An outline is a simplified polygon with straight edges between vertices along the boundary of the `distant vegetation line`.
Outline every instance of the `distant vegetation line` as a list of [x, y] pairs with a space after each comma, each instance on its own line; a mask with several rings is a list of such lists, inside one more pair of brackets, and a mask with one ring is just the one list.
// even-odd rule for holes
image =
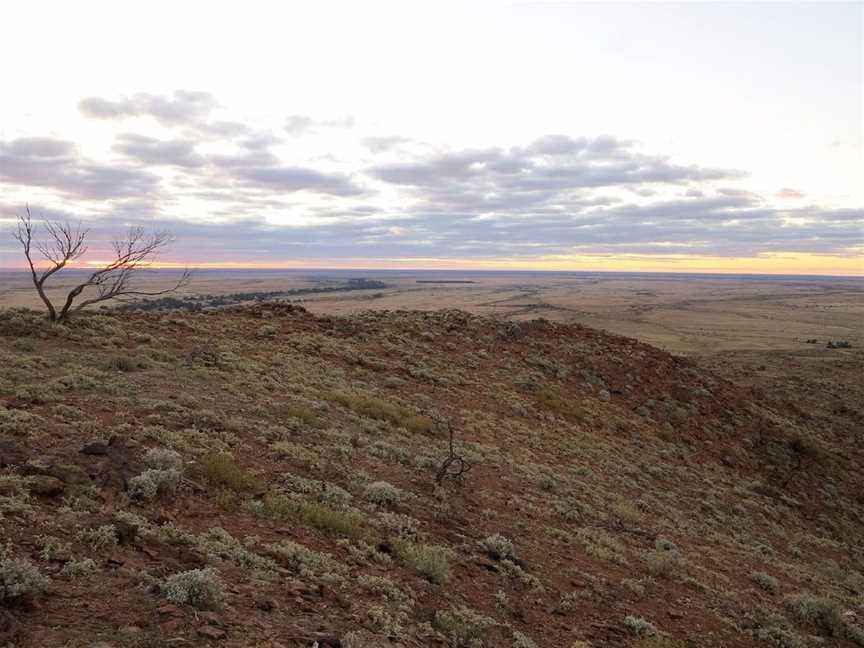
[[180, 298], [171, 296], [150, 300], [138, 300], [114, 306], [114, 310], [122, 312], [139, 311], [158, 311], [175, 310], [198, 311], [208, 308], [232, 305], [248, 302], [266, 302], [286, 298], [317, 294], [360, 290], [381, 289], [389, 287], [384, 282], [362, 278], [353, 278], [343, 284], [326, 286], [271, 291], [241, 292], [219, 295], [191, 295]]

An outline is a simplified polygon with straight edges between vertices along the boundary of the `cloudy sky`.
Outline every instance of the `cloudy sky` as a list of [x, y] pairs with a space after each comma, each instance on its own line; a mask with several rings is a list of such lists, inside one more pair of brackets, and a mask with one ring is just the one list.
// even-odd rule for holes
[[580, 269], [864, 274], [864, 155], [862, 151], [862, 3], [774, 3], [378, 2], [329, 3], [31, 2], [5, 6], [1, 51], [4, 89], [0, 116], [0, 268], [21, 264], [9, 231], [26, 202], [38, 217], [81, 219], [91, 228], [92, 250], [82, 263], [98, 262], [111, 235], [134, 223], [172, 230], [177, 242], [162, 261], [212, 266]]

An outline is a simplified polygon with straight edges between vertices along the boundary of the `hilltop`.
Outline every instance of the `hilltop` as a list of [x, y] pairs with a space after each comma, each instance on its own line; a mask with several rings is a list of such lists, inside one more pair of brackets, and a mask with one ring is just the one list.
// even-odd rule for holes
[[65, 327], [50, 326], [32, 311], [0, 311], [0, 646], [91, 648], [194, 646], [285, 647], [545, 646], [864, 646], [864, 436], [860, 352], [848, 351], [842, 374], [787, 381], [770, 365], [738, 375], [732, 359], [717, 358], [714, 369], [628, 338], [547, 320], [504, 322], [460, 312], [369, 311], [345, 317], [313, 315], [299, 306], [267, 304], [194, 313], [86, 314]]

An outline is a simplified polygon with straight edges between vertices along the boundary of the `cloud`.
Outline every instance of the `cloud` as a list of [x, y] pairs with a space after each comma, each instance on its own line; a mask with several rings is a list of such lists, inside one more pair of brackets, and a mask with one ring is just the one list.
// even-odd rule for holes
[[775, 193], [775, 197], [786, 199], [802, 199], [806, 197], [806, 194], [800, 191], [790, 188], [782, 188], [777, 192]]
[[160, 140], [155, 138], [128, 133], [119, 136], [113, 147], [114, 151], [144, 164], [189, 167], [201, 167], [204, 163], [204, 158], [196, 152], [194, 143], [186, 140]]
[[536, 139], [527, 147], [526, 151], [528, 154], [541, 155], [563, 155], [574, 154], [584, 151], [588, 145], [588, 141], [585, 137], [573, 138], [565, 135], [555, 134], [550, 134]]
[[[83, 156], [73, 141], [45, 136], [0, 140], [0, 181], [4, 189], [43, 188], [100, 233], [131, 223], [152, 224], [154, 218], [177, 236], [176, 258], [187, 256], [203, 260], [367, 259], [424, 257], [493, 259], [581, 253], [622, 253], [744, 256], [770, 252], [848, 253], [864, 243], [864, 213], [859, 209], [833, 209], [803, 203], [804, 192], [788, 189], [764, 197], [739, 186], [743, 172], [681, 163], [663, 155], [645, 152], [634, 141], [607, 135], [594, 138], [552, 133], [520, 145], [449, 149], [400, 135], [355, 137], [365, 150], [359, 152], [355, 169], [328, 157], [324, 144], [316, 152], [314, 134], [333, 128], [354, 128], [353, 120], [294, 115], [283, 128], [273, 131], [245, 122], [211, 119], [217, 103], [208, 93], [177, 92], [167, 96], [138, 94], [112, 101], [92, 96], [81, 103], [82, 111], [93, 118], [115, 120], [148, 115], [174, 130], [169, 138], [128, 131], [116, 137], [108, 157], [96, 159]], [[308, 136], [302, 147], [285, 145], [299, 135]]]
[[243, 166], [238, 168], [235, 177], [248, 184], [283, 191], [292, 192], [305, 190], [337, 196], [353, 196], [363, 193], [362, 189], [353, 182], [349, 176], [338, 173], [327, 173], [308, 168], [284, 166], [247, 167]]
[[[682, 198], [651, 206], [620, 204], [574, 213], [519, 213], [497, 218], [445, 211], [392, 215], [370, 204], [315, 212], [320, 218], [303, 224], [274, 225], [253, 212], [240, 218], [231, 208], [221, 222], [190, 221], [156, 210], [149, 201], [128, 200], [110, 210], [103, 218], [84, 217], [96, 236], [106, 240], [121, 227], [132, 224], [170, 229], [177, 241], [171, 257], [177, 259], [191, 258], [212, 261], [270, 261], [316, 259], [368, 259], [424, 257], [489, 259], [562, 254], [686, 254], [736, 257], [771, 252], [804, 252], [828, 254], [848, 254], [851, 247], [864, 244], [864, 210], [840, 210], [828, 214], [814, 208], [782, 212], [760, 206], [747, 197], [714, 196], [696, 201]], [[803, 219], [802, 224], [786, 225], [780, 216]]]
[[107, 120], [117, 120], [133, 117], [150, 116], [166, 126], [174, 126], [195, 123], [215, 109], [218, 104], [211, 93], [194, 91], [178, 90], [169, 96], [144, 93], [139, 93], [113, 101], [99, 97], [88, 97], [79, 102], [79, 110], [88, 118]]
[[254, 137], [250, 127], [242, 122], [218, 120], [208, 122], [196, 123], [192, 124], [196, 133], [200, 135], [216, 138], [232, 138], [242, 136]]
[[565, 192], [589, 188], [634, 186], [657, 183], [682, 184], [690, 182], [740, 178], [743, 173], [736, 171], [674, 164], [666, 157], [645, 155], [633, 150], [632, 143], [608, 136], [591, 139], [550, 135], [539, 138], [526, 147], [506, 150], [501, 148], [471, 149], [435, 153], [417, 160], [376, 165], [367, 170], [372, 176], [391, 184], [411, 186], [432, 191], [445, 187], [452, 191], [471, 189], [488, 194], [517, 194], [525, 192], [549, 192], [547, 198], [554, 198]]
[[[455, 180], [466, 183], [484, 176], [485, 165], [501, 159], [502, 154], [501, 149], [492, 148], [479, 150], [466, 149], [461, 151], [439, 154], [414, 162], [403, 162], [380, 165], [368, 169], [371, 175], [388, 183], [421, 187], [425, 186], [430, 187], [439, 186]], [[520, 162], [519, 171], [523, 168]]]
[[15, 157], [35, 159], [67, 158], [74, 155], [76, 148], [74, 143], [67, 141], [44, 137], [23, 137], [0, 145], [8, 156]]
[[86, 199], [101, 199], [146, 195], [158, 189], [159, 181], [157, 176], [139, 168], [116, 164], [98, 163], [84, 159], [78, 154], [77, 147], [70, 141], [42, 138], [21, 138], [5, 142], [0, 140], [0, 182], [13, 185], [54, 189], [63, 194]]
[[379, 153], [397, 148], [404, 145], [416, 142], [411, 138], [395, 135], [390, 136], [371, 136], [363, 138], [361, 141], [369, 150], [375, 153]]
[[841, 226], [827, 228], [822, 225], [782, 226], [770, 210], [751, 214], [750, 219], [736, 220], [721, 207], [701, 206], [702, 211], [687, 218], [656, 220], [656, 214], [636, 205], [590, 216], [552, 215], [491, 219], [461, 214], [420, 214], [393, 218], [376, 215], [353, 214], [348, 217], [330, 218], [311, 224], [288, 226], [274, 226], [255, 218], [218, 225], [185, 224], [174, 232], [178, 240], [202, 240], [224, 241], [227, 247], [215, 246], [214, 250], [227, 250], [237, 258], [250, 253], [260, 260], [342, 258], [399, 258], [421, 257], [485, 259], [549, 254], [596, 253], [658, 254], [666, 253], [726, 256], [747, 256], [771, 251], [842, 253], [852, 245], [864, 243], [860, 229]]
[[285, 122], [284, 130], [291, 135], [296, 136], [314, 134], [325, 129], [350, 129], [356, 126], [355, 120], [349, 116], [326, 120], [317, 120], [307, 115], [292, 115], [287, 118]]
[[238, 144], [244, 148], [256, 151], [260, 151], [279, 144], [283, 141], [281, 138], [271, 133], [265, 132], [252, 133], [238, 140]]
[[246, 167], [275, 167], [279, 165], [280, 161], [278, 157], [272, 153], [266, 150], [252, 149], [254, 150], [245, 150], [230, 154], [215, 154], [208, 156], [208, 161], [216, 166], [228, 169]]

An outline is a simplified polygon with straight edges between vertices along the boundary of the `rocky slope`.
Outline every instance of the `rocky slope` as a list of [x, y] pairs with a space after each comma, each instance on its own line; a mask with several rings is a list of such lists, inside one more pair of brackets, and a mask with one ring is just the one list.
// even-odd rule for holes
[[65, 327], [52, 327], [28, 311], [0, 310], [0, 647], [306, 646], [360, 648], [375, 646], [847, 646], [864, 645], [864, 493], [861, 404], [852, 400], [814, 415], [787, 393], [732, 381], [642, 343], [580, 327], [544, 322], [503, 323], [458, 312], [370, 312], [348, 318], [318, 317], [292, 306], [258, 306], [187, 315], [87, 315]]

